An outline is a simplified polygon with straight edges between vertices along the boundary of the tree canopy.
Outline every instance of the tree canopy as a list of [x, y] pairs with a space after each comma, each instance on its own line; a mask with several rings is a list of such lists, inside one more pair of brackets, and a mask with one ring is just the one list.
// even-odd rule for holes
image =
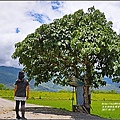
[[112, 29], [113, 25], [112, 21], [106, 21], [105, 14], [101, 12], [93, 7], [88, 8], [86, 13], [81, 9], [75, 12], [74, 14], [64, 15], [63, 18], [56, 19], [49, 24], [44, 24], [37, 28], [34, 33], [29, 34], [23, 41], [15, 44], [15, 51], [12, 56], [13, 59], [19, 58], [19, 63], [23, 65], [29, 79], [35, 79], [36, 85], [37, 85], [43, 82], [47, 82], [51, 80], [55, 83], [65, 85], [71, 80], [73, 76], [82, 81], [87, 78], [87, 84], [91, 85], [94, 87], [99, 87], [99, 85], [105, 85], [106, 83], [102, 78], [106, 76], [113, 79], [114, 82], [120, 82], [120, 36]]

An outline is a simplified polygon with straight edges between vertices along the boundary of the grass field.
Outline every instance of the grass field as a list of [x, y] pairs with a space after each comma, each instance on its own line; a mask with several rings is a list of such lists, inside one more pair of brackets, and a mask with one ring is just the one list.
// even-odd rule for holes
[[[100, 93], [98, 94], [92, 93], [91, 98], [91, 114], [97, 115], [105, 118], [118, 119], [120, 119], [120, 94], [106, 94]], [[49, 106], [56, 108], [61, 108], [67, 110], [72, 111], [72, 93], [70, 92], [46, 92], [34, 91], [30, 91], [30, 97], [28, 101], [27, 99], [27, 103], [31, 103], [40, 105]], [[13, 100], [13, 90], [0, 90], [0, 97], [1, 97]], [[76, 104], [75, 101], [74, 99], [74, 104]], [[74, 97], [75, 99], [75, 95], [74, 93]]]

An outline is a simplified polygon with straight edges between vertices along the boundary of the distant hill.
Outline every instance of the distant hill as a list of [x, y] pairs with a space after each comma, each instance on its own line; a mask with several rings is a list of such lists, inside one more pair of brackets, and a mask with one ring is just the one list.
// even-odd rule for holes
[[4, 66], [0, 66], [0, 83], [2, 83], [6, 86], [10, 88], [12, 88], [14, 85], [15, 80], [17, 79], [17, 75], [20, 70], [19, 68], [9, 67]]
[[[19, 71], [22, 69], [18, 68], [4, 66], [0, 66], [0, 83], [4, 84], [5, 86], [11, 89], [13, 89], [16, 78], [17, 79]], [[53, 84], [50, 80], [49, 82], [40, 84], [38, 87], [34, 87], [34, 80], [31, 80], [30, 83], [30, 88], [33, 90], [48, 91], [53, 91], [68, 90], [72, 90], [72, 87], [68, 86], [64, 86]]]
[[111, 82], [113, 81], [109, 78], [102, 78], [107, 82], [106, 86], [101, 87], [98, 89], [96, 90], [102, 90], [106, 91], [113, 90], [117, 92], [118, 93], [120, 93], [120, 87], [119, 89], [120, 83]]
[[[0, 83], [4, 84], [5, 86], [11, 89], [13, 89], [15, 81], [17, 78], [18, 73], [20, 70], [20, 68], [11, 67], [5, 66], [0, 66]], [[72, 87], [68, 86], [64, 86], [53, 84], [52, 81], [48, 81], [50, 82], [40, 84], [38, 87], [34, 87], [34, 80], [31, 80], [30, 83], [30, 88], [33, 90], [48, 91], [54, 91], [67, 90], [71, 91], [72, 89]], [[103, 78], [107, 83], [107, 85], [103, 87], [101, 87], [98, 89], [96, 90], [107, 90], [105, 91], [110, 90], [114, 90], [119, 93], [120, 93], [120, 87], [119, 89], [120, 83], [113, 83], [111, 79], [109, 78]]]

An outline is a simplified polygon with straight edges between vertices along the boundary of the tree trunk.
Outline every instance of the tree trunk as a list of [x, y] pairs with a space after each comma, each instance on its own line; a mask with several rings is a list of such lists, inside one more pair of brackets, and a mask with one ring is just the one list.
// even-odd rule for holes
[[86, 67], [86, 71], [84, 83], [85, 83], [84, 90], [84, 105], [87, 111], [87, 113], [91, 114], [90, 113], [90, 102], [91, 104], [90, 100], [91, 102], [90, 93], [90, 89], [89, 91], [90, 83], [90, 74], [91, 72], [88, 58], [88, 55], [86, 55], [86, 60], [85, 61]]
[[89, 85], [85, 84], [84, 89], [84, 105], [86, 109], [88, 114], [90, 114], [90, 101], [91, 97], [90, 99]]

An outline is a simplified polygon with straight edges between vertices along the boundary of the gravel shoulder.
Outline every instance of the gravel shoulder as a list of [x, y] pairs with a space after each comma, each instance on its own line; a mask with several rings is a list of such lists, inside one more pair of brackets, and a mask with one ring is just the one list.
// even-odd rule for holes
[[[26, 114], [25, 114], [28, 120], [30, 119], [32, 120], [37, 119], [35, 120], [45, 119], [49, 120], [54, 119], [54, 120], [56, 119], [65, 120], [63, 119], [76, 120], [106, 120], [108, 119], [101, 118], [101, 117], [88, 114], [85, 114], [77, 112], [72, 112], [66, 111], [59, 109], [57, 109], [45, 106], [41, 106], [32, 104], [27, 104], [26, 102]], [[3, 119], [8, 120], [6, 119], [10, 119], [14, 120], [15, 118], [15, 101], [3, 99], [4, 98], [0, 98], [0, 120]]]

